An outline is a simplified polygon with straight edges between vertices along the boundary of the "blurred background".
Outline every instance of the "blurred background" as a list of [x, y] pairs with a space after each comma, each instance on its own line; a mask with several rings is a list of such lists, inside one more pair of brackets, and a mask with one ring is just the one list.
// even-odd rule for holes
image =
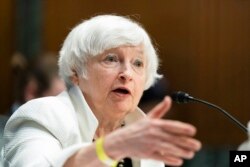
[[[250, 0], [160, 0], [154, 1], [146, 0], [128, 1], [106, 0], [52, 0], [0, 0], [0, 7], [0, 93], [0, 115], [9, 115], [12, 106], [16, 99], [17, 83], [16, 69], [13, 70], [13, 57], [18, 54], [22, 55], [28, 63], [47, 53], [53, 53], [56, 58], [64, 39], [71, 29], [83, 20], [92, 16], [111, 13], [129, 16], [142, 24], [151, 36], [154, 44], [158, 50], [161, 60], [160, 72], [165, 76], [155, 88], [145, 93], [141, 106], [146, 112], [166, 94], [178, 90], [186, 91], [192, 95], [216, 104], [220, 106], [229, 112], [245, 125], [250, 119], [250, 107], [249, 103], [250, 93]], [[243, 141], [247, 139], [247, 135], [220, 113], [199, 104], [185, 104], [180, 105], [174, 104], [171, 111], [165, 118], [176, 119], [194, 124], [198, 130], [197, 138], [203, 142], [204, 148], [192, 162], [187, 162], [185, 166], [204, 163], [202, 166], [220, 166], [227, 165], [229, 151], [237, 148]]]

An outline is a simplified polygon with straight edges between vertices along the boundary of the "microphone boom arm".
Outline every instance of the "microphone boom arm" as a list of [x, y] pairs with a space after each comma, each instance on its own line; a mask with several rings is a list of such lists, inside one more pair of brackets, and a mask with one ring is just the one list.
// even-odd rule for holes
[[209, 106], [211, 108], [217, 109], [219, 111], [225, 115], [226, 115], [227, 118], [237, 124], [244, 132], [248, 133], [248, 129], [241, 123], [235, 118], [230, 114], [220, 107], [216, 105], [200, 99], [194, 98], [190, 98], [190, 101], [199, 102], [203, 104], [205, 104]]
[[193, 102], [198, 102], [206, 105], [210, 107], [211, 108], [212, 108], [216, 109], [222, 113], [229, 119], [243, 130], [244, 132], [249, 133], [250, 133], [250, 131], [241, 123], [235, 118], [226, 111], [220, 107], [216, 105], [200, 99], [196, 98], [195, 98], [184, 92], [179, 91], [174, 93], [171, 96], [171, 97], [174, 102], [181, 103], [187, 103], [192, 101]]

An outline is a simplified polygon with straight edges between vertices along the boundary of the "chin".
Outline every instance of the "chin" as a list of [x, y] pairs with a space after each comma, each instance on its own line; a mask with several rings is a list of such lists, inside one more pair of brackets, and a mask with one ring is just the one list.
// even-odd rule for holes
[[126, 100], [121, 101], [117, 101], [115, 102], [113, 101], [109, 107], [111, 107], [115, 114], [116, 113], [122, 113], [120, 114], [125, 115], [132, 112], [136, 109], [137, 105], [135, 104], [133, 100]]
[[116, 108], [115, 106], [116, 110], [117, 111], [121, 113], [129, 113], [135, 110], [135, 107], [134, 107], [127, 105], [118, 105]]

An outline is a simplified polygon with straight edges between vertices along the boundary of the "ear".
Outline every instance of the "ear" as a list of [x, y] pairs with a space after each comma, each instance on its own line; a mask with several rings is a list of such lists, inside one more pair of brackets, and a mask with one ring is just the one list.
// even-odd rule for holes
[[74, 69], [73, 72], [73, 76], [72, 74], [71, 79], [72, 83], [76, 84], [74, 85], [79, 85], [79, 78], [76, 71]]

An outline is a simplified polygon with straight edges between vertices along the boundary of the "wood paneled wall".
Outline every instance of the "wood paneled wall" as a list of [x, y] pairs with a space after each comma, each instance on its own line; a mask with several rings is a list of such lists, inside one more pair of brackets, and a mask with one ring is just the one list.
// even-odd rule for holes
[[[129, 15], [142, 23], [152, 37], [159, 51], [162, 62], [161, 70], [170, 83], [169, 90], [181, 90], [186, 91], [194, 96], [202, 98], [219, 105], [227, 110], [245, 124], [250, 120], [250, 107], [247, 100], [250, 99], [250, 62], [249, 58], [250, 54], [250, 1], [246, 0], [177, 0], [144, 1], [140, 0], [136, 1], [94, 0], [64, 0], [63, 2], [58, 0], [52, 1], [43, 1], [43, 49], [46, 51], [58, 52], [64, 40], [70, 29], [84, 19], [97, 14], [111, 13], [115, 13], [123, 15]], [[197, 137], [202, 140], [204, 144], [211, 145], [239, 145], [242, 141], [246, 139], [246, 135], [221, 114], [204, 106], [198, 104], [174, 105], [168, 117], [192, 123], [197, 126], [198, 132]], [[8, 87], [1, 85], [1, 91]], [[10, 78], [6, 74], [5, 78]]]
[[14, 10], [13, 1], [7, 0], [1, 0], [0, 3], [0, 81], [0, 114], [3, 114], [8, 112], [11, 101], [12, 95], [11, 91], [12, 87], [11, 76], [10, 59], [12, 54], [13, 54], [13, 49], [14, 27]]

